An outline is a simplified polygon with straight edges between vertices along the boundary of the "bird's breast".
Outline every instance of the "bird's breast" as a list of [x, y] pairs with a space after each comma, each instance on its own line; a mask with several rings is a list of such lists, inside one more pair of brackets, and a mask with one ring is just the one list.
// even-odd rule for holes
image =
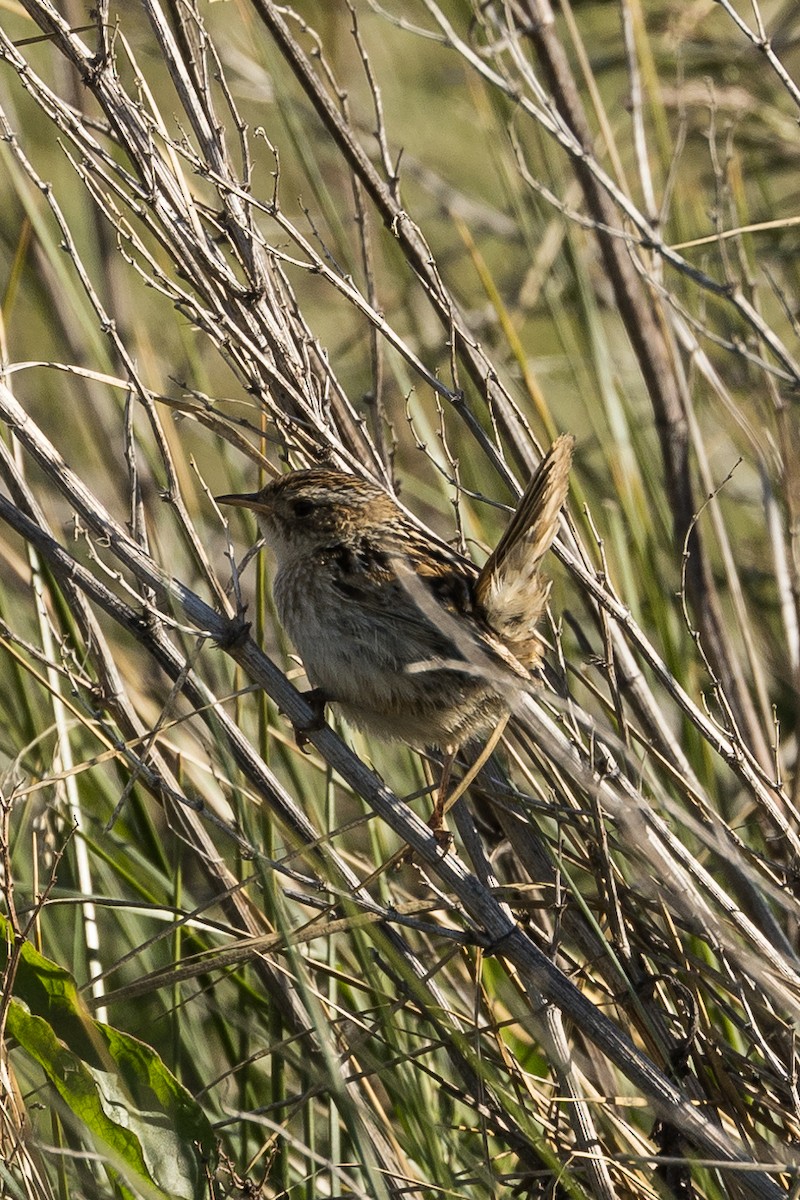
[[387, 668], [387, 661], [391, 654], [392, 631], [382, 626], [356, 600], [341, 592], [336, 564], [319, 555], [316, 559], [291, 560], [281, 567], [274, 580], [273, 591], [279, 619], [300, 654], [310, 682], [333, 697], [344, 699], [375, 689]]
[[[383, 738], [398, 739], [417, 745], [454, 746], [490, 727], [505, 707], [491, 683], [477, 675], [443, 665], [461, 657], [430, 611], [421, 612], [409, 590], [390, 574], [380, 574], [352, 548], [334, 548], [313, 558], [291, 559], [281, 564], [272, 586], [279, 619], [301, 657], [310, 683], [324, 692], [354, 724]], [[442, 603], [432, 591], [431, 601]]]

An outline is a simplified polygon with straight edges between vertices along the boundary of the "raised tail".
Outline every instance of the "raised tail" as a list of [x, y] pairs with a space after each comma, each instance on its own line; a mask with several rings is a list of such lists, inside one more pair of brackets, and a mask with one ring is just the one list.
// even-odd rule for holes
[[571, 435], [562, 435], [554, 443], [534, 474], [498, 544], [480, 572], [476, 587], [476, 600], [487, 622], [520, 661], [527, 666], [536, 666], [541, 658], [541, 646], [535, 630], [546, 605], [551, 583], [540, 573], [540, 563], [556, 535], [560, 511], [567, 497], [570, 471], [575, 441]]

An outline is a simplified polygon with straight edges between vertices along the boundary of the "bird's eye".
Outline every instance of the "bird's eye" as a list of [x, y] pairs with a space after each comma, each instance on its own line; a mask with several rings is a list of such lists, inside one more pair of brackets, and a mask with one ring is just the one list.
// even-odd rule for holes
[[314, 505], [311, 500], [301, 498], [294, 501], [292, 505], [293, 514], [297, 517], [301, 518], [309, 516], [314, 509]]

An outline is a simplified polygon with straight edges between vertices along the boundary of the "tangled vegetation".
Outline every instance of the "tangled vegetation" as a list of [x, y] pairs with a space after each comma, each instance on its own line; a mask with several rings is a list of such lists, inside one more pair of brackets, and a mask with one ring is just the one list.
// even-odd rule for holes
[[[16, 1197], [693, 1197], [796, 1196], [800, 1182], [800, 1095], [797, 1084], [800, 653], [797, 186], [800, 16], [790, 2], [586, 0], [551, 11], [547, 0], [342, 0], [286, 8], [263, 0], [150, 0], [116, 9], [18, 0], [0, 14], [2, 310], [0, 388], [0, 687], [0, 844], [6, 949], [0, 1015], [0, 1194]], [[377, 743], [337, 722], [294, 738], [310, 716], [301, 666], [273, 616], [269, 556], [247, 553], [257, 534], [251, 517], [216, 506], [219, 492], [251, 491], [284, 467], [330, 462], [379, 482], [440, 536], [482, 563], [547, 444], [566, 430], [577, 438], [570, 504], [554, 551], [544, 686], [523, 697], [502, 745], [448, 814], [455, 841], [446, 853], [426, 824], [439, 766], [403, 746]]]

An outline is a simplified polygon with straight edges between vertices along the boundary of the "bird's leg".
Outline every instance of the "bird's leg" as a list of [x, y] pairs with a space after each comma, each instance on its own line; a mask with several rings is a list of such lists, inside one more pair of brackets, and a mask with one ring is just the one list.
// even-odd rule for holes
[[313, 714], [311, 720], [301, 725], [293, 724], [295, 739], [299, 748], [303, 749], [309, 739], [307, 735], [323, 728], [325, 721], [325, 708], [329, 698], [326, 692], [320, 688], [314, 688], [301, 694], [303, 698], [311, 709]]
[[[501, 719], [475, 761], [469, 768], [452, 792], [447, 794], [453, 767], [458, 750], [447, 752], [442, 764], [442, 775], [432, 815], [429, 821], [429, 827], [436, 837], [444, 854], [452, 838], [444, 823], [445, 814], [470, 786], [495, 749], [510, 719], [506, 716]], [[366, 887], [385, 871], [395, 868], [412, 859], [413, 852], [410, 846], [406, 845], [375, 871], [361, 885]]]
[[448, 752], [443, 763], [441, 783], [429, 825], [440, 841], [446, 840], [450, 836], [444, 828], [444, 817], [446, 813], [464, 793], [468, 789], [490, 757], [503, 734], [509, 719], [506, 715], [500, 720], [478, 756], [451, 793], [447, 794], [453, 767], [457, 751]]
[[452, 775], [452, 771], [458, 751], [458, 749], [446, 751], [442, 763], [442, 772], [432, 814], [428, 824], [440, 843], [445, 844], [450, 841], [451, 836], [445, 826], [445, 813], [451, 805], [448, 801], [448, 789]]

